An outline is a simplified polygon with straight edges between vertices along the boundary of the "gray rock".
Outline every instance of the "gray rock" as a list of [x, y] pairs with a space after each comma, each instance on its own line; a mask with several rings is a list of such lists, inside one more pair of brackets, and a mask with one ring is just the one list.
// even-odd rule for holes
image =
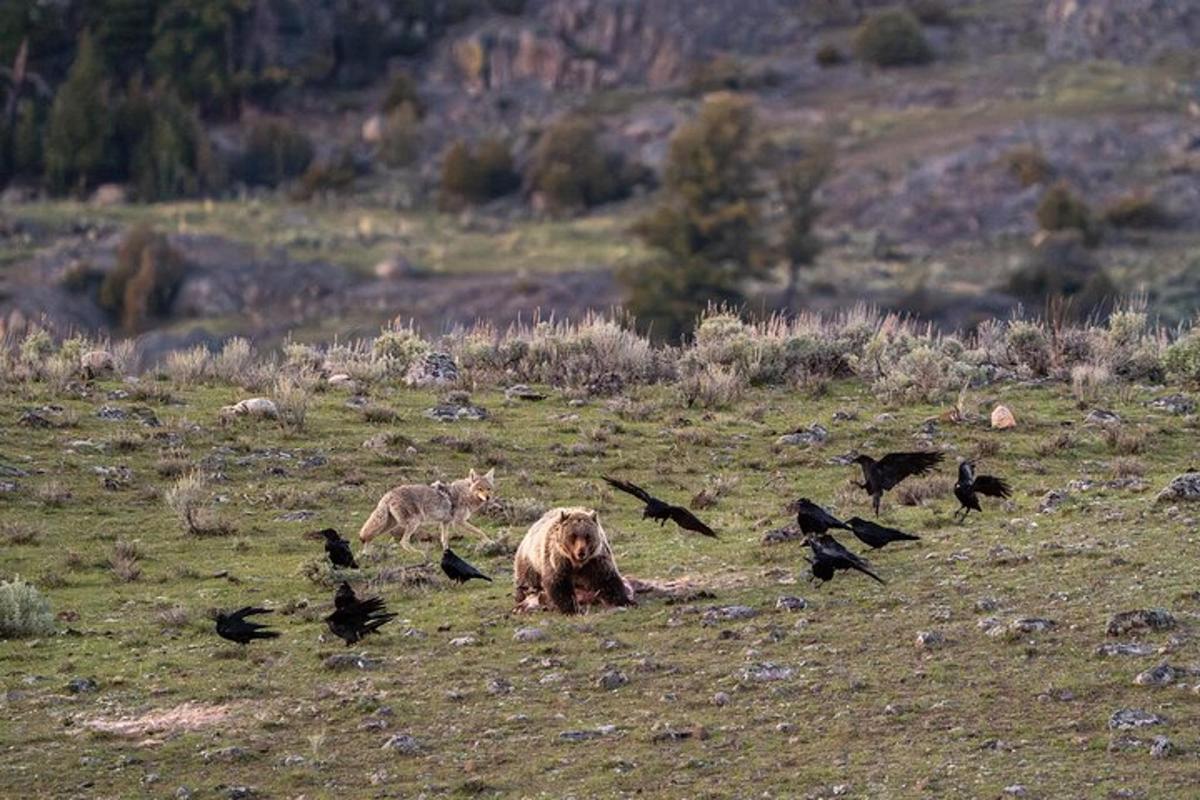
[[1174, 668], [1167, 664], [1161, 664], [1157, 666], [1139, 673], [1134, 680], [1135, 685], [1161, 687], [1174, 683], [1177, 677], [1177, 672]]
[[456, 363], [450, 354], [438, 352], [427, 354], [413, 363], [409, 368], [404, 379], [405, 385], [422, 388], [449, 385], [457, 382], [459, 378], [459, 371]]
[[175, 790], [174, 796], [176, 800], [192, 800], [193, 794], [192, 790], [185, 786], [180, 786]]
[[722, 707], [727, 705], [731, 702], [731, 698], [729, 694], [725, 692], [718, 692], [713, 695], [712, 702], [717, 706]]
[[1096, 655], [1108, 657], [1117, 656], [1145, 656], [1152, 655], [1155, 651], [1153, 646], [1135, 643], [1107, 643], [1098, 646], [1095, 651]]
[[469, 635], [452, 638], [449, 643], [452, 646], [457, 647], [472, 646], [478, 643], [478, 641], [476, 637]]
[[1085, 418], [1084, 422], [1091, 425], [1106, 426], [1120, 424], [1122, 420], [1120, 416], [1114, 412], [1103, 409], [1093, 409]]
[[410, 735], [401, 733], [403, 734], [396, 734], [388, 738], [381, 749], [397, 752], [404, 755], [412, 755], [417, 754], [420, 750], [420, 746], [416, 739]]
[[71, 680], [67, 686], [68, 691], [73, 694], [90, 693], [98, 691], [99, 686], [96, 680], [92, 678], [82, 677], [78, 677]]
[[227, 793], [227, 797], [231, 800], [252, 800], [259, 795], [256, 790], [251, 787], [243, 785], [228, 786]]
[[548, 635], [545, 629], [537, 627], [526, 627], [517, 629], [513, 636], [514, 640], [521, 642], [533, 642], [545, 639]]
[[778, 446], [797, 446], [821, 444], [829, 439], [829, 431], [817, 422], [810, 426], [778, 437], [774, 443]]
[[621, 671], [614, 669], [607, 669], [598, 677], [597, 684], [600, 689], [608, 691], [614, 690], [626, 685], [629, 681], [628, 677]]
[[1028, 617], [1014, 619], [1006, 624], [997, 624], [986, 629], [989, 636], [1006, 638], [1012, 640], [1018, 639], [1028, 634], [1039, 633], [1051, 630], [1058, 625], [1055, 621], [1043, 618]]
[[1166, 411], [1171, 414], [1182, 415], [1193, 413], [1196, 409], [1196, 405], [1195, 401], [1186, 395], [1180, 394], [1173, 394], [1158, 398], [1150, 403], [1151, 407], [1157, 409]]
[[725, 621], [743, 620], [752, 618], [757, 615], [757, 611], [749, 606], [738, 605], [721, 607], [711, 607], [702, 614], [702, 621], [707, 624]]
[[536, 391], [524, 384], [517, 384], [510, 387], [505, 390], [505, 397], [510, 400], [540, 401], [545, 399], [546, 395]]
[[324, 658], [323, 667], [330, 670], [347, 670], [351, 669], [364, 670], [374, 670], [382, 666], [382, 660], [372, 658], [359, 654], [337, 653]]
[[1150, 755], [1154, 758], [1166, 758], [1171, 756], [1174, 751], [1174, 747], [1171, 741], [1167, 736], [1159, 735], [1153, 738], [1150, 749]]
[[102, 419], [112, 421], [122, 421], [128, 419], [128, 413], [117, 407], [109, 405], [105, 405], [96, 411], [96, 416]]
[[745, 668], [741, 674], [743, 679], [756, 682], [770, 682], [790, 679], [795, 673], [794, 668], [778, 665], [770, 662], [754, 663]]
[[943, 633], [936, 631], [919, 631], [916, 636], [916, 648], [926, 650], [935, 650], [945, 646], [946, 642], [946, 638]]
[[513, 685], [507, 680], [501, 677], [491, 678], [487, 683], [487, 692], [495, 696], [499, 696], [511, 693], [514, 689]]
[[1132, 631], [1159, 631], [1173, 629], [1176, 625], [1176, 620], [1169, 611], [1159, 608], [1126, 611], [1115, 614], [1110, 617], [1106, 627], [1107, 636], [1119, 636]]
[[1119, 709], [1112, 714], [1108, 723], [1108, 727], [1113, 730], [1132, 730], [1146, 727], [1166, 724], [1166, 719], [1142, 709]]
[[1040, 513], [1051, 513], [1059, 507], [1069, 499], [1069, 492], [1065, 490], [1050, 490], [1040, 499], [1038, 508]]
[[441, 403], [425, 411], [424, 416], [442, 422], [453, 422], [463, 420], [471, 420], [478, 421], [487, 419], [489, 415], [485, 408], [468, 404], [464, 405], [459, 405], [447, 403]]
[[284, 522], [301, 522], [310, 520], [315, 516], [315, 512], [308, 510], [297, 510], [283, 513], [276, 516], [274, 520]]
[[599, 738], [604, 735], [598, 730], [578, 730], [576, 731], [564, 731], [559, 734], [559, 738], [564, 741], [573, 742], [582, 742], [592, 740]]
[[1014, 784], [1004, 787], [1002, 791], [1004, 794], [1016, 797], [1024, 797], [1028, 795], [1028, 790], [1024, 785], [1018, 784]]
[[204, 751], [200, 754], [205, 762], [222, 762], [229, 763], [245, 761], [251, 759], [251, 753], [243, 747], [237, 746], [229, 746], [211, 750]]
[[801, 539], [804, 535], [797, 525], [793, 523], [783, 527], [771, 530], [764, 534], [762, 541], [764, 545], [771, 545], [794, 541]]
[[1200, 472], [1185, 472], [1177, 476], [1162, 490], [1156, 498], [1156, 503], [1183, 501], [1195, 501], [1200, 500]]
[[807, 602], [803, 597], [789, 596], [781, 596], [776, 600], [775, 609], [785, 611], [796, 612], [807, 608]]

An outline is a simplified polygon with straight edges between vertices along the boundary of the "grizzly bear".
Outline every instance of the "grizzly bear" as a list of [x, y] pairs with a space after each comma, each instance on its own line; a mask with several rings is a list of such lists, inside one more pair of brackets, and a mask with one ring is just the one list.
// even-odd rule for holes
[[519, 608], [527, 599], [542, 601], [566, 615], [579, 612], [578, 590], [583, 596], [593, 592], [603, 603], [615, 606], [637, 605], [632, 591], [617, 569], [613, 553], [595, 510], [577, 507], [551, 509], [532, 525], [519, 546], [514, 561], [515, 600]]

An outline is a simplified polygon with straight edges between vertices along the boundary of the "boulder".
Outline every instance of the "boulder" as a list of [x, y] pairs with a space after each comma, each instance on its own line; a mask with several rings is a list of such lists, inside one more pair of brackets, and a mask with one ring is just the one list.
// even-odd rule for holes
[[409, 368], [404, 378], [404, 382], [407, 386], [422, 388], [451, 385], [459, 380], [459, 371], [456, 363], [451, 355], [441, 352], [431, 352], [414, 362]]

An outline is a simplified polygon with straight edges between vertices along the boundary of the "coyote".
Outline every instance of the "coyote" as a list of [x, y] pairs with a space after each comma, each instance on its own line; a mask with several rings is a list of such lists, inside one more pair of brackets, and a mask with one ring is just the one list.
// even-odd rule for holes
[[440, 482], [429, 485], [415, 484], [398, 486], [385, 493], [360, 530], [359, 537], [364, 544], [379, 536], [390, 533], [400, 536], [401, 546], [410, 551], [421, 552], [410, 544], [411, 537], [425, 523], [438, 523], [441, 543], [443, 550], [449, 547], [450, 526], [461, 526], [477, 534], [490, 544], [491, 540], [487, 533], [467, 521], [471, 514], [480, 508], [491, 498], [494, 488], [494, 468], [481, 476], [472, 468], [467, 477], [447, 484]]

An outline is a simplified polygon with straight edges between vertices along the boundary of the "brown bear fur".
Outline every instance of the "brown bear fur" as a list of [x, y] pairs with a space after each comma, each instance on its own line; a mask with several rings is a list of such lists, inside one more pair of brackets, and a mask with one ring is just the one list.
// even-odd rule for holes
[[632, 592], [618, 571], [611, 548], [595, 510], [577, 507], [551, 509], [532, 525], [518, 548], [514, 563], [515, 600], [519, 608], [528, 597], [543, 598], [547, 605], [565, 614], [573, 614], [579, 611], [577, 591], [594, 593], [606, 604], [616, 606], [636, 605]]

